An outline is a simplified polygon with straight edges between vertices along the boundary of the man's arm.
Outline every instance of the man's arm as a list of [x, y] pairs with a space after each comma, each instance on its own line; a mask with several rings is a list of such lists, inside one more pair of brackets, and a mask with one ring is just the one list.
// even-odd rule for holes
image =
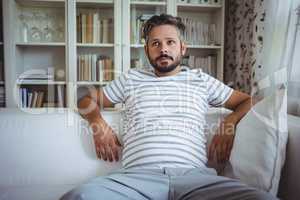
[[221, 163], [225, 162], [229, 160], [230, 154], [233, 144], [234, 136], [235, 132], [235, 128], [237, 124], [244, 115], [251, 109], [252, 99], [249, 95], [235, 90], [228, 99], [225, 103], [225, 107], [233, 111], [232, 113], [225, 117], [215, 135], [209, 148], [209, 159], [213, 159], [215, 157], [218, 162]]
[[119, 143], [116, 135], [112, 129], [105, 121], [102, 116], [99, 109], [103, 106], [104, 107], [112, 106], [113, 104], [104, 94], [102, 89], [99, 90], [93, 89], [90, 93], [82, 98], [78, 103], [78, 108], [79, 112], [89, 123], [93, 131], [93, 136], [97, 155], [104, 160], [114, 161], [118, 161], [118, 156], [121, 144]]

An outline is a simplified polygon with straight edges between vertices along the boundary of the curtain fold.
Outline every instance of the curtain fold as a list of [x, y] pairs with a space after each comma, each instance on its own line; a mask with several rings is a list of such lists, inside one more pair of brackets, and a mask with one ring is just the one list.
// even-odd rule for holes
[[265, 16], [265, 0], [227, 0], [226, 15], [226, 23], [225, 46], [225, 82], [233, 88], [250, 94], [252, 89], [257, 84], [252, 80], [256, 75], [255, 69], [261, 68], [261, 62], [256, 58], [260, 58], [260, 54], [262, 53], [263, 42], [264, 40], [263, 36]]
[[299, 10], [300, 0], [227, 0], [226, 31], [225, 60], [225, 82], [234, 88], [252, 95], [265, 96], [281, 85], [287, 85], [288, 81], [288, 90], [289, 96], [295, 96], [300, 99], [300, 44], [300, 39], [296, 24], [300, 22], [297, 13], [297, 6]]

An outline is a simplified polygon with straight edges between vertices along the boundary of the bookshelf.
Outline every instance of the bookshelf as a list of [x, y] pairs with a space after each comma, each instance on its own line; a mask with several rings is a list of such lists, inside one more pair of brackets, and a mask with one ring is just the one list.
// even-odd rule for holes
[[[173, 15], [182, 17], [187, 29], [184, 36], [188, 49], [182, 64], [193, 66], [193, 68], [201, 68], [206, 72], [223, 81], [223, 67], [224, 35], [225, 1], [218, 0], [184, 1], [179, 0], [175, 1], [168, 0], [156, 1], [136, 1], [124, 0], [123, 13], [124, 34], [123, 35], [123, 66], [125, 72], [132, 68], [144, 66], [150, 66], [144, 52], [144, 46], [143, 41], [140, 40], [140, 35], [137, 31], [143, 22], [143, 20], [154, 14], [159, 14], [165, 12]], [[204, 37], [199, 37], [200, 35]]]
[[47, 1], [29, 0], [10, 0], [12, 1], [3, 0], [4, 6], [3, 10], [4, 14], [5, 40], [8, 50], [5, 56], [5, 63], [11, 67], [7, 70], [5, 82], [10, 89], [7, 89], [7, 107], [31, 108], [46, 107], [67, 107], [66, 98], [66, 93], [67, 81], [66, 77], [67, 69], [66, 64], [67, 52], [66, 33], [67, 29], [66, 10], [67, 9], [66, 2], [62, 0]]
[[[35, 93], [37, 102], [39, 94], [43, 93], [43, 101], [37, 104], [48, 107], [62, 108], [66, 107], [77, 108], [77, 100], [91, 88], [101, 88], [111, 80], [118, 77], [121, 73], [126, 72], [131, 68], [145, 66], [150, 66], [144, 52], [144, 42], [140, 38], [140, 29], [144, 21], [154, 14], [168, 13], [177, 16], [183, 17], [187, 26], [187, 31], [185, 35], [188, 47], [187, 54], [182, 63], [203, 68], [203, 65], [211, 65], [210, 69], [203, 69], [215, 74], [213, 75], [223, 81], [224, 22], [225, 0], [192, 1], [188, 0], [60, 0], [3, 0], [3, 23], [5, 40], [0, 40], [0, 50], [5, 49], [4, 56], [5, 66], [11, 66], [5, 70], [5, 78], [0, 79], [0, 87], [6, 85], [6, 107], [21, 107], [25, 109], [32, 109], [37, 107], [28, 102], [29, 94], [32, 100]], [[190, 27], [195, 25], [202, 28], [191, 31]], [[206, 35], [205, 38], [191, 37], [194, 35]], [[112, 111], [116, 108], [104, 108], [104, 110]], [[28, 78], [28, 73], [36, 74]], [[23, 102], [26, 96], [26, 107]], [[208, 34], [211, 29], [213, 34]]]
[[121, 17], [120, 13], [122, 1], [118, 0], [112, 1], [80, 1], [76, 0], [76, 48], [77, 70], [75, 99], [76, 99], [75, 105], [80, 97], [87, 93], [90, 88], [98, 88], [103, 86], [118, 76], [118, 74], [122, 73], [121, 58], [121, 35], [119, 31], [121, 31], [121, 22], [120, 24]]
[[207, 0], [197, 1], [203, 3], [196, 3], [196, 1], [181, 1], [179, 0], [176, 3], [174, 11], [174, 15], [181, 17], [186, 25], [186, 30], [184, 34], [184, 37], [188, 45], [188, 49], [183, 63], [196, 68], [202, 68], [203, 71], [223, 81], [223, 63], [224, 57], [223, 53], [224, 49], [224, 30], [225, 8], [225, 0]]

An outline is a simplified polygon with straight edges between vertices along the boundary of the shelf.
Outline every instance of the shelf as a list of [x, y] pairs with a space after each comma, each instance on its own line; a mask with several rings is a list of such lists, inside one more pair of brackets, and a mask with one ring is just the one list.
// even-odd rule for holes
[[0, 42], [0, 45], [3, 45], [3, 42]]
[[19, 107], [21, 110], [27, 113], [35, 114], [48, 113], [66, 113], [71, 109], [64, 107], [41, 107], [37, 108], [33, 107]]
[[29, 46], [43, 46], [47, 47], [54, 46], [62, 46], [62, 47], [66, 45], [65, 43], [61, 42], [56, 42], [44, 43], [42, 42], [38, 43], [30, 42], [26, 43], [22, 42], [18, 42], [17, 44], [16, 42], [16, 46], [26, 46], [24, 47]]
[[63, 7], [65, 6], [65, 2], [67, 2], [64, 0], [15, 0], [18, 4], [23, 6], [40, 7]]
[[19, 81], [21, 80], [17, 81], [17, 84], [20, 85], [64, 85], [67, 83], [64, 81], [41, 81], [43, 80], [34, 81], [30, 80], [30, 81], [25, 80]]
[[83, 8], [85, 7], [90, 8], [100, 8], [98, 7], [107, 8], [111, 8], [115, 5], [114, 4], [113, 0], [77, 0], [76, 3], [78, 7]]
[[177, 3], [178, 12], [179, 11], [194, 11], [209, 12], [221, 9], [222, 7], [222, 5], [205, 4], [199, 4], [183, 3]]
[[133, 48], [144, 48], [144, 44], [131, 44], [130, 47]]
[[80, 85], [105, 85], [109, 83], [109, 81], [105, 81], [101, 82], [97, 81], [79, 81], [75, 84]]
[[221, 49], [222, 47], [221, 46], [209, 45], [187, 45], [187, 48], [192, 49]]
[[6, 83], [4, 81], [0, 81], [0, 85], [4, 85]]
[[109, 4], [113, 4], [113, 0], [76, 0], [76, 3], [94, 3]]
[[165, 2], [149, 1], [145, 2], [146, 1], [131, 1], [130, 3], [131, 5], [142, 6], [165, 6], [168, 4]]
[[101, 47], [114, 47], [114, 44], [110, 43], [102, 43], [98, 44], [92, 43], [84, 43], [86, 44], [81, 43], [77, 43], [77, 47], [96, 47], [94, 48]]

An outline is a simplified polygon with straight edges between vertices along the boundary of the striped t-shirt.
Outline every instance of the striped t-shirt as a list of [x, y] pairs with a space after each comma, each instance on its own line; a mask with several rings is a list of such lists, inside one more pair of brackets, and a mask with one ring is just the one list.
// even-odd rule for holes
[[173, 76], [157, 77], [152, 69], [133, 69], [129, 70], [128, 74], [123, 74], [103, 88], [104, 93], [109, 100], [114, 103], [123, 103], [125, 107], [124, 120], [124, 130], [122, 136], [123, 145], [122, 160], [122, 164], [124, 168], [139, 167], [151, 167], [155, 168], [172, 167], [183, 167], [192, 168], [205, 166], [207, 161], [206, 148], [206, 136], [204, 135], [205, 115], [209, 106], [219, 106], [225, 103], [230, 96], [233, 90], [221, 82], [198, 69], [190, 69], [182, 65], [180, 72]]

